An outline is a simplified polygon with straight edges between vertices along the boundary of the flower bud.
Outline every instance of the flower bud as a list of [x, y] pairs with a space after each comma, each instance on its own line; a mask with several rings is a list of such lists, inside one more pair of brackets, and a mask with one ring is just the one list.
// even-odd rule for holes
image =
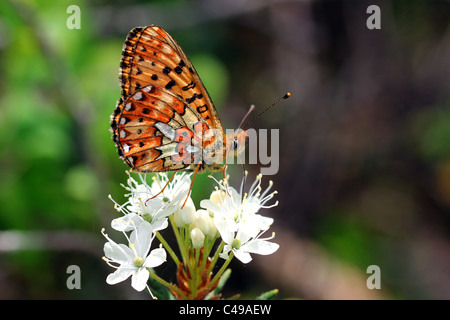
[[223, 200], [226, 194], [223, 190], [217, 190], [211, 193], [210, 200], [214, 203], [220, 205], [223, 203]]
[[218, 237], [219, 235], [218, 229], [217, 228], [214, 222], [213, 216], [212, 218], [210, 215], [209, 220], [209, 222], [210, 226], [209, 231], [207, 235], [208, 238], [214, 239]]
[[192, 242], [194, 248], [198, 249], [202, 247], [204, 243], [205, 237], [204, 233], [198, 228], [195, 228], [191, 230], [190, 235]]
[[176, 226], [180, 228], [184, 228], [185, 226], [190, 224], [194, 221], [195, 215], [195, 206], [192, 199], [190, 198], [189, 197], [183, 209], [179, 208], [175, 211], [174, 215], [174, 219]]
[[202, 233], [206, 235], [210, 232], [210, 219], [209, 213], [205, 210], [201, 209], [196, 211], [194, 215], [194, 219], [192, 223], [192, 227], [195, 228], [195, 227], [199, 228], [202, 232]]

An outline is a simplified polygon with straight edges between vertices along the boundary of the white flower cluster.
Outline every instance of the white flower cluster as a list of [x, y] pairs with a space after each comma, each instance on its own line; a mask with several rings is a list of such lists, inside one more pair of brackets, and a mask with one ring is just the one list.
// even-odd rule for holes
[[206, 208], [213, 217], [214, 224], [219, 232], [222, 239], [226, 244], [221, 255], [222, 258], [228, 259], [228, 254], [231, 250], [237, 258], [245, 264], [251, 261], [250, 253], [265, 255], [272, 254], [278, 249], [279, 245], [268, 241], [275, 236], [263, 239], [261, 235], [268, 230], [273, 222], [272, 218], [265, 217], [257, 213], [260, 208], [269, 208], [277, 205], [278, 202], [269, 206], [265, 206], [268, 200], [272, 199], [276, 191], [269, 194], [268, 193], [274, 183], [270, 182], [269, 186], [261, 195], [261, 181], [262, 175], [258, 175], [256, 180], [251, 187], [249, 193], [243, 194], [242, 190], [238, 193], [234, 188], [227, 185], [226, 181], [218, 182], [219, 188], [211, 194], [210, 199], [201, 201], [201, 207]]
[[248, 193], [243, 193], [244, 177], [240, 192], [228, 185], [227, 181], [215, 181], [218, 185], [207, 200], [200, 201], [201, 209], [196, 209], [193, 200], [188, 196], [191, 183], [191, 173], [180, 172], [169, 179], [165, 173], [155, 175], [151, 184], [147, 183], [145, 175], [139, 173], [139, 181], [134, 180], [129, 173], [128, 186], [123, 186], [128, 192], [128, 199], [122, 206], [114, 201], [115, 207], [123, 215], [110, 223], [112, 228], [123, 233], [127, 240], [127, 244], [116, 244], [102, 229], [102, 232], [108, 241], [104, 246], [105, 260], [109, 265], [115, 267], [116, 271], [107, 277], [107, 284], [115, 284], [132, 277], [132, 287], [140, 292], [148, 287], [147, 282], [152, 268], [159, 266], [166, 261], [166, 250], [161, 247], [150, 250], [156, 232], [160, 232], [169, 225], [169, 217], [175, 228], [185, 231], [192, 247], [198, 249], [202, 248], [208, 243], [212, 245], [219, 237], [224, 242], [223, 249], [219, 256], [225, 259], [230, 259], [233, 255], [245, 264], [251, 261], [251, 253], [265, 255], [272, 254], [278, 249], [279, 245], [270, 241], [275, 235], [262, 239], [262, 235], [272, 225], [273, 219], [257, 214], [260, 209], [276, 206], [278, 202], [271, 205], [265, 205], [277, 192], [269, 192], [272, 186], [272, 181], [266, 190], [262, 192], [261, 183], [262, 176], [258, 175]]

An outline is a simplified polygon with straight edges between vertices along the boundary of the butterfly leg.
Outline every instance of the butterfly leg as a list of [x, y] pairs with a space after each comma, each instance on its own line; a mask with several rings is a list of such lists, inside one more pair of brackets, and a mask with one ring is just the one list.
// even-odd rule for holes
[[224, 166], [224, 167], [221, 168], [221, 169], [223, 176], [223, 180], [227, 179], [226, 178], [226, 162]]
[[192, 190], [193, 185], [195, 178], [202, 163], [199, 163], [197, 166], [193, 176], [189, 190], [189, 191], [183, 204], [181, 207], [181, 209], [183, 209], [189, 197]]
[[146, 200], [146, 204], [149, 200], [153, 199], [162, 193], [168, 185], [175, 175], [176, 173], [175, 171], [171, 176], [167, 182], [161, 190], [161, 191], [157, 193], [157, 194], [150, 198]]
[[228, 188], [226, 184], [227, 183], [226, 180], [226, 168], [227, 164], [225, 162], [225, 166], [221, 168], [221, 169], [223, 176], [223, 180], [225, 184], [226, 188], [226, 191], [227, 195], [231, 197], [230, 193], [228, 192]]

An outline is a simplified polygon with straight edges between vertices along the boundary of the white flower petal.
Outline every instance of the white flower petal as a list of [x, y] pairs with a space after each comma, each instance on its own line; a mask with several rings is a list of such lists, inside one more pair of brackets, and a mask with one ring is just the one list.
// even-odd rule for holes
[[135, 226], [139, 225], [143, 220], [140, 216], [134, 213], [130, 213], [122, 217], [114, 219], [111, 223], [111, 227], [116, 230], [121, 232], [125, 232], [133, 230]]
[[263, 255], [268, 255], [273, 253], [278, 250], [279, 246], [278, 244], [264, 240], [262, 240], [257, 239], [249, 242], [241, 248], [244, 250], [249, 252], [258, 254]]
[[147, 281], [149, 277], [149, 271], [145, 268], [139, 268], [133, 273], [132, 278], [131, 284], [134, 289], [138, 291], [142, 291], [145, 289]]
[[225, 245], [223, 249], [222, 253], [219, 254], [220, 257], [226, 260], [230, 257], [229, 256], [228, 254], [231, 250], [231, 246], [229, 245]]
[[242, 251], [244, 250], [234, 250], [234, 254], [236, 258], [238, 258], [241, 262], [246, 263], [250, 262], [252, 260], [251, 255], [247, 252]]
[[206, 209], [214, 214], [217, 212], [222, 210], [222, 204], [215, 203], [214, 201], [210, 200], [203, 200], [199, 203], [201, 207]]
[[256, 237], [261, 230], [260, 228], [259, 219], [253, 214], [245, 214], [247, 215], [242, 214], [244, 215], [241, 219], [240, 221], [239, 228], [240, 233], [244, 234], [246, 236], [241, 236], [241, 238], [240, 238], [243, 243], [247, 242], [250, 238], [252, 238]]
[[162, 204], [163, 204], [161, 199], [157, 197], [153, 198], [149, 193], [149, 197], [140, 201], [140, 202], [144, 204], [144, 208], [146, 209], [146, 212], [150, 212], [154, 211], [162, 206]]
[[245, 232], [244, 227], [243, 229], [241, 224], [240, 227], [237, 233], [235, 238], [239, 240], [241, 244], [241, 246], [245, 244], [251, 239], [253, 238], [253, 235], [249, 235], [246, 233]]
[[252, 197], [248, 197], [244, 207], [243, 211], [247, 212], [251, 214], [256, 214], [259, 210], [261, 206], [260, 207], [260, 202], [258, 198], [256, 197], [250, 196]]
[[261, 230], [264, 231], [268, 230], [272, 224], [273, 224], [274, 220], [273, 218], [263, 216], [258, 214], [259, 215], [255, 215], [259, 221], [258, 220], [258, 225]]
[[135, 270], [135, 269], [128, 267], [124, 266], [126, 267], [119, 267], [115, 272], [108, 275], [106, 281], [108, 284], [112, 285], [116, 284], [125, 280], [132, 275]]
[[147, 256], [151, 245], [153, 228], [152, 228], [151, 224], [144, 220], [139, 226], [137, 226], [130, 236], [130, 244], [134, 244], [137, 255], [141, 257]]
[[117, 244], [111, 240], [108, 241], [110, 242], [105, 243], [104, 248], [104, 252], [106, 257], [111, 260], [120, 264], [125, 264], [129, 262], [132, 258], [134, 256], [132, 251], [130, 248], [123, 244]]
[[164, 229], [168, 227], [168, 220], [167, 218], [163, 218], [165, 219], [155, 221], [151, 223], [151, 225], [154, 231], [159, 231]]
[[165, 249], [161, 248], [157, 248], [157, 249], [152, 250], [149, 255], [146, 259], [144, 263], [144, 266], [148, 268], [152, 268], [156, 267], [160, 265], [166, 261], [167, 255]]
[[242, 198], [239, 192], [234, 188], [230, 186], [228, 186], [227, 191], [225, 194], [225, 200], [231, 198], [232, 201], [240, 206], [242, 199]]
[[237, 226], [234, 221], [220, 212], [216, 212], [214, 216], [214, 223], [222, 238], [225, 243], [229, 244], [233, 241], [234, 237], [234, 233], [237, 229]]

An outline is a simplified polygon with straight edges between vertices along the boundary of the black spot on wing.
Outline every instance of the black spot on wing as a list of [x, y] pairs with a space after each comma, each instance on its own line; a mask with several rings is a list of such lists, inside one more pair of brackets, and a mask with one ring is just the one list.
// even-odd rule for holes
[[176, 85], [176, 82], [173, 80], [172, 80], [166, 84], [165, 88], [169, 90], [174, 86]]
[[187, 91], [195, 87], [195, 82], [193, 81], [187, 85], [183, 87], [182, 88], [183, 91]]
[[202, 99], [203, 97], [203, 95], [201, 94], [194, 93], [194, 94], [191, 98], [187, 98], [186, 101], [189, 105], [190, 104], [196, 100], [197, 99]]
[[174, 70], [177, 74], [181, 74], [182, 72], [182, 70], [178, 65]]

